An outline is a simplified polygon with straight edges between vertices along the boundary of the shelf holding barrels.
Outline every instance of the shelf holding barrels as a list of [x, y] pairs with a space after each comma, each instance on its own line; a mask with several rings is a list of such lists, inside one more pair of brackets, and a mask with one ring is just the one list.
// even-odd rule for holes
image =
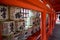
[[2, 24], [1, 28], [2, 26], [2, 36], [3, 40], [26, 40], [27, 38], [35, 33], [40, 30], [40, 26], [41, 16], [41, 12], [35, 11], [37, 10], [32, 10], [18, 7], [10, 6], [0, 5], [0, 26]]

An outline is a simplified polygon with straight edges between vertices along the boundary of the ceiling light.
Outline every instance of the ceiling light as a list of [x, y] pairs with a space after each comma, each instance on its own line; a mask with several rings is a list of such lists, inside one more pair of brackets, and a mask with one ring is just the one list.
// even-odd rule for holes
[[45, 5], [49, 8], [50, 8], [50, 5], [48, 4]]
[[39, 1], [43, 3], [43, 0], [39, 0]]

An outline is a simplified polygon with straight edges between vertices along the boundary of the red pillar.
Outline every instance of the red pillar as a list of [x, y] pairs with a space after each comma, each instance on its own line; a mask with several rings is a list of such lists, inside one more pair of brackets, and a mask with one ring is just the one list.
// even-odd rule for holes
[[51, 29], [51, 13], [49, 13], [48, 24], [49, 28], [48, 26], [47, 38], [48, 39], [50, 35]]
[[53, 20], [54, 18], [52, 12], [50, 15], [50, 21], [51, 19], [50, 24], [50, 30], [49, 28], [50, 32], [49, 31], [50, 35], [52, 34], [53, 26]]
[[42, 39], [43, 40], [47, 40], [46, 37], [46, 12], [45, 10], [42, 14], [42, 30], [41, 28], [42, 32], [41, 30], [42, 37], [41, 35]]

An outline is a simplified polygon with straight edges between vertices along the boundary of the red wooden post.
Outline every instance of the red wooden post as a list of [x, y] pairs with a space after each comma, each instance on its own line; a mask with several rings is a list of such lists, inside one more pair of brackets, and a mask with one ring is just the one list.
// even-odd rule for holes
[[42, 35], [42, 40], [47, 40], [46, 37], [46, 12], [45, 10], [42, 14], [42, 33], [41, 31]]
[[51, 20], [50, 25], [50, 34], [52, 34], [53, 24], [53, 18], [54, 20], [53, 15], [51, 12], [50, 17], [51, 17], [50, 20]]
[[51, 31], [51, 13], [49, 13], [49, 15], [48, 22], [49, 20], [48, 24], [49, 28], [48, 26], [47, 38], [48, 39], [50, 35]]

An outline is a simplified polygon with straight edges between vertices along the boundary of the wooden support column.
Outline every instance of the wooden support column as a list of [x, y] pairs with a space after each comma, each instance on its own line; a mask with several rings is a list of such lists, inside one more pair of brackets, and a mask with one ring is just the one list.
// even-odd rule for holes
[[[53, 21], [53, 28], [54, 28], [55, 22], [55, 18], [54, 20], [55, 17], [54, 16], [55, 14], [53, 12], [53, 19], [52, 17]], [[52, 30], [53, 30], [53, 29], [52, 29]]]
[[50, 26], [50, 34], [52, 34], [53, 24], [53, 14], [51, 12], [50, 17], [50, 21], [51, 19]]
[[49, 13], [48, 24], [48, 28], [49, 26], [47, 34], [47, 39], [48, 39], [51, 33], [50, 34], [51, 30], [51, 13]]
[[54, 17], [55, 19], [54, 20], [56, 24], [56, 14], [55, 12]]
[[53, 26], [52, 31], [54, 27], [54, 14], [52, 14], [52, 28]]
[[42, 14], [42, 30], [41, 28], [42, 32], [41, 30], [42, 37], [42, 40], [47, 40], [46, 37], [46, 12], [45, 10]]
[[56, 23], [56, 14], [54, 12], [54, 23], [53, 30]]

